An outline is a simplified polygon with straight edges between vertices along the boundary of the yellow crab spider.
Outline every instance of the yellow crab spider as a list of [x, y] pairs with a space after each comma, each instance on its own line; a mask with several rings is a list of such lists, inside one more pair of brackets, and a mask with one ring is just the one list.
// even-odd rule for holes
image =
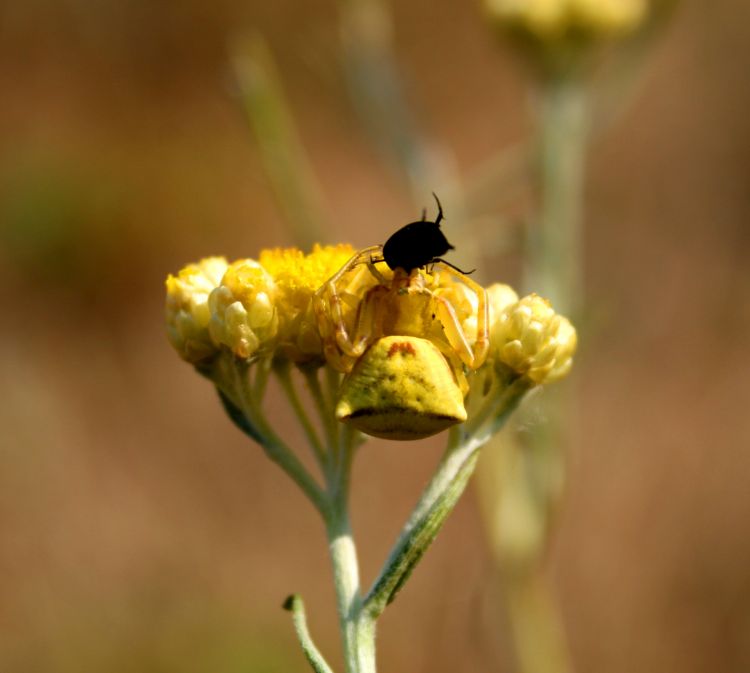
[[[378, 265], [384, 264], [383, 246], [372, 246], [358, 252], [315, 293], [313, 303], [326, 357], [333, 367], [346, 374], [341, 386], [336, 408], [336, 419], [351, 424], [362, 432], [391, 439], [415, 439], [429, 436], [466, 419], [463, 398], [469, 388], [462, 368], [476, 369], [484, 362], [489, 347], [487, 291], [458, 269], [439, 259], [430, 260], [428, 265], [407, 270], [401, 267], [379, 269]], [[476, 322], [476, 337], [471, 345], [451, 298], [451, 288], [439, 281], [443, 272], [461, 283], [450, 283], [455, 297], [468, 298], [461, 285], [474, 294], [476, 306], [469, 300]]]

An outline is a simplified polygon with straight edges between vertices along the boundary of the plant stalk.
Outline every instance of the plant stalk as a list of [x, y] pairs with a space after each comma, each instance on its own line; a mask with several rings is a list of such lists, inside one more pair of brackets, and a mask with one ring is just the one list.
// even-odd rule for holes
[[346, 670], [347, 673], [375, 673], [375, 623], [363, 610], [363, 604], [360, 590], [359, 573], [356, 549], [350, 526], [346, 503], [340, 501], [335, 504], [326, 524], [329, 543], [329, 551], [333, 568], [334, 580]]

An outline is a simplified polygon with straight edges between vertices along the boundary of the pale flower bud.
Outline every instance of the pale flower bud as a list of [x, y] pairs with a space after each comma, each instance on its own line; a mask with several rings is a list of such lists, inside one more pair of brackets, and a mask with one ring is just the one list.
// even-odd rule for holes
[[228, 266], [224, 257], [208, 257], [195, 264], [190, 264], [181, 269], [176, 276], [170, 274], [166, 280], [166, 311], [167, 333], [169, 341], [183, 359], [194, 364], [212, 356], [217, 350], [209, 335], [208, 328], [210, 317], [208, 302], [209, 295], [219, 284]]
[[487, 296], [489, 307], [489, 329], [495, 324], [506, 307], [518, 301], [518, 296], [511, 286], [499, 283], [494, 283], [487, 288]]
[[248, 358], [270, 343], [276, 335], [278, 327], [278, 321], [275, 303], [276, 289], [272, 279], [259, 263], [250, 259], [235, 261], [227, 270], [220, 284], [211, 294], [209, 298], [210, 317], [209, 328], [210, 335], [216, 345], [228, 347], [237, 357]]
[[572, 367], [572, 357], [576, 349], [577, 337], [575, 329], [566, 318], [555, 313], [548, 300], [542, 298], [534, 293], [506, 307], [492, 326], [490, 340], [496, 359], [518, 373], [527, 377], [536, 384], [549, 383], [563, 378]]

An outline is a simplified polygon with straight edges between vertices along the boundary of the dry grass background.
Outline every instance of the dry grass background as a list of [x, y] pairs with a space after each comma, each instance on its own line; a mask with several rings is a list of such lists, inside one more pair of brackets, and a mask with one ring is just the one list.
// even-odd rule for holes
[[[227, 37], [250, 28], [262, 29], [275, 51], [333, 223], [328, 239], [370, 245], [413, 216], [403, 186], [385, 171], [360, 130], [337, 73], [335, 7], [331, 1], [110, 3], [40, 1], [0, 5], [0, 259], [0, 381], [0, 670], [10, 673], [167, 673], [306, 670], [280, 602], [292, 590], [305, 595], [318, 643], [335, 660], [338, 638], [321, 525], [289, 482], [226, 421], [209, 386], [175, 358], [163, 335], [163, 277], [189, 260], [211, 253], [251, 257], [262, 247], [290, 243], [231, 88], [225, 49]], [[587, 283], [592, 320], [574, 378], [582, 396], [567, 499], [549, 559], [550, 577], [562, 607], [579, 673], [738, 673], [750, 670], [750, 276], [749, 5], [742, 0], [685, 3], [651, 56], [642, 89], [629, 112], [593, 149], [587, 193]], [[472, 3], [412, 1], [394, 4], [398, 56], [425, 129], [452, 147], [464, 169], [528, 132], [522, 77], [509, 55], [495, 50]], [[380, 658], [383, 671], [512, 671], [509, 644], [472, 496], [463, 501], [410, 584], [382, 621]], [[365, 577], [371, 577], [440, 451], [440, 441], [410, 446], [374, 441], [363, 450], [355, 472], [354, 523], [361, 542]], [[484, 279], [509, 279], [498, 260], [484, 261]]]

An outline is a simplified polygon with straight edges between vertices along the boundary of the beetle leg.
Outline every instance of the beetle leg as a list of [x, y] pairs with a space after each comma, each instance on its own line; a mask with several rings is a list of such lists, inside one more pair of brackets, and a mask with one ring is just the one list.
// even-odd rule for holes
[[379, 284], [387, 286], [389, 285], [389, 282], [377, 268], [376, 264], [384, 261], [382, 258], [374, 259], [371, 256], [367, 263], [367, 267], [369, 271]]

